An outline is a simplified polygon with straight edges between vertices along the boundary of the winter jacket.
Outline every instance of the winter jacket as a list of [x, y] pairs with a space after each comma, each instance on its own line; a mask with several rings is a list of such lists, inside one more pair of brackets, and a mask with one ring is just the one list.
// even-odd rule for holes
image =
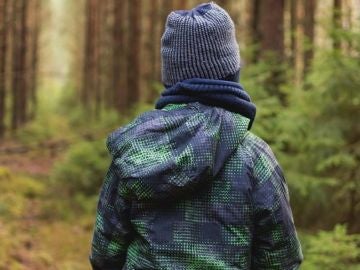
[[194, 102], [180, 105], [169, 105], [161, 110], [153, 110], [142, 115], [126, 126], [112, 133], [107, 140], [107, 145], [113, 159], [102, 188], [98, 206], [90, 259], [93, 269], [162, 269], [190, 270], [195, 269], [219, 270], [242, 269], [277, 270], [298, 269], [302, 259], [301, 247], [296, 233], [289, 203], [288, 189], [281, 169], [269, 146], [261, 139], [248, 131], [249, 119], [219, 107], [213, 107]]

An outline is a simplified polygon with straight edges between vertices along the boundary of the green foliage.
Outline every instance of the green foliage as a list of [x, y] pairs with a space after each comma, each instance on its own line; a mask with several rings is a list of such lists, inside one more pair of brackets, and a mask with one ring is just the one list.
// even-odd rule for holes
[[340, 30], [336, 32], [341, 42], [347, 42], [351, 48], [347, 50], [323, 50], [317, 53], [315, 59], [303, 84], [298, 86], [293, 83], [291, 71], [285, 71], [286, 83], [280, 85], [277, 93], [272, 92], [268, 85], [275, 71], [272, 60], [262, 61], [243, 69], [241, 82], [252, 97], [257, 106], [257, 115], [253, 131], [267, 141], [271, 146], [284, 169], [290, 189], [292, 206], [297, 225], [307, 228], [322, 228], [331, 229], [336, 223], [347, 222], [351, 231], [360, 231], [360, 170], [360, 127], [359, 123], [360, 101], [359, 91], [360, 87], [360, 78], [359, 74], [360, 66], [360, 37], [359, 33]]
[[302, 243], [304, 251], [304, 262], [301, 268], [303, 270], [337, 270], [341, 269], [352, 270], [360, 270], [360, 251], [359, 247], [360, 243], [360, 235], [348, 235], [346, 232], [346, 227], [338, 224], [333, 231], [320, 231], [316, 236], [308, 235], [304, 235], [302, 238]]
[[[277, 149], [281, 150], [280, 158], [287, 174], [292, 192], [292, 204], [296, 219], [300, 225], [307, 227], [317, 225], [328, 228], [339, 222], [348, 222], [350, 230], [359, 230], [360, 198], [360, 173], [358, 169], [360, 164], [360, 126], [358, 122], [360, 107], [360, 98], [358, 94], [360, 87], [360, 60], [359, 55], [354, 55], [334, 50], [336, 51], [324, 51], [318, 55], [310, 72], [302, 88], [289, 91], [289, 106], [279, 114], [277, 119], [278, 125]], [[353, 42], [359, 42], [358, 36], [354, 34]]]
[[266, 140], [267, 142], [272, 143], [276, 134], [277, 116], [282, 109], [282, 106], [278, 95], [271, 94], [268, 90], [267, 82], [271, 79], [273, 71], [273, 64], [271, 61], [267, 62], [263, 61], [245, 68], [241, 73], [241, 83], [252, 98], [257, 107], [257, 111], [255, 123], [253, 129], [255, 133]]
[[27, 207], [27, 200], [33, 198], [43, 196], [45, 193], [45, 185], [41, 182], [28, 177], [20, 176], [12, 174], [5, 168], [0, 167], [0, 188], [1, 192], [0, 201], [0, 216], [3, 217], [14, 218], [23, 216], [25, 214]]
[[52, 173], [52, 178], [59, 192], [70, 195], [78, 193], [89, 195], [93, 195], [98, 193], [107, 169], [110, 163], [110, 160], [103, 140], [90, 142], [81, 142], [72, 146], [65, 155], [63, 159], [56, 164]]
[[[29, 145], [54, 139], [65, 139], [66, 135], [70, 133], [70, 128], [67, 119], [63, 117], [59, 116], [55, 114], [45, 114], [41, 115], [38, 115], [35, 120], [27, 124], [21, 129], [17, 131], [16, 138], [24, 144]], [[60, 130], [63, 132], [59, 133], [59, 131]]]
[[100, 138], [100, 140], [92, 141], [85, 141], [75, 142], [67, 151], [62, 159], [54, 167], [51, 178], [57, 187], [56, 189], [62, 193], [72, 195], [79, 193], [86, 195], [97, 195], [107, 169], [110, 164], [110, 158], [105, 145], [106, 136], [112, 131], [120, 127], [122, 124], [127, 122], [142, 112], [152, 109], [154, 106], [147, 104], [138, 104], [130, 110], [127, 117], [120, 118], [116, 112], [112, 111], [103, 112], [101, 116], [101, 120], [95, 121], [90, 124], [86, 119], [84, 112], [80, 110], [79, 114], [72, 120], [76, 120], [71, 125], [77, 125], [77, 128], [84, 133], [88, 132], [91, 137]]

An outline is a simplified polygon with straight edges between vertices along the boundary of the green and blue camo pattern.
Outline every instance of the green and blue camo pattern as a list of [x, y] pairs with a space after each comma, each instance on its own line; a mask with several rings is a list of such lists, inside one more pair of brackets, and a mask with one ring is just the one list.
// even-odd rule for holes
[[267, 144], [247, 130], [249, 119], [221, 108], [209, 107], [196, 102], [185, 105], [169, 105], [162, 110], [155, 110], [145, 113], [128, 125], [112, 133], [108, 139], [108, 147], [113, 158], [102, 188], [99, 201], [90, 258], [93, 269], [170, 269], [183, 270], [200, 269], [215, 270], [246, 269], [277, 270], [298, 269], [303, 257], [295, 229], [289, 202], [287, 186], [282, 172], [271, 150]]

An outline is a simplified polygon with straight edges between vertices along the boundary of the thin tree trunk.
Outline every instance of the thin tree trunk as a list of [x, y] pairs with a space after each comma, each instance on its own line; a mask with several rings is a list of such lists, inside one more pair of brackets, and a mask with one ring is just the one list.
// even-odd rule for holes
[[148, 41], [150, 68], [149, 73], [150, 93], [147, 97], [147, 101], [151, 102], [155, 100], [158, 94], [154, 86], [154, 82], [160, 82], [161, 78], [160, 69], [161, 71], [160, 62], [160, 41], [161, 37], [159, 19], [160, 9], [159, 0], [154, 0], [150, 6], [150, 12], [149, 10], [150, 20], [149, 18], [150, 27], [148, 37]]
[[13, 132], [18, 128], [19, 124], [19, 110], [20, 106], [19, 102], [20, 96], [20, 88], [19, 86], [21, 78], [21, 71], [20, 52], [21, 48], [20, 43], [21, 43], [20, 38], [20, 31], [19, 8], [20, 0], [13, 0], [12, 5], [13, 3], [12, 12], [12, 86], [12, 104], [11, 127]]
[[174, 2], [176, 0], [164, 0], [163, 6], [164, 8], [167, 12], [168, 13], [174, 10], [174, 5], [175, 7]]
[[305, 38], [304, 63], [304, 75], [307, 73], [311, 65], [312, 60], [314, 55], [314, 37], [315, 21], [316, 1], [314, 0], [305, 0], [304, 7], [305, 12], [304, 23], [304, 32]]
[[296, 55], [297, 41], [296, 37], [297, 25], [297, 0], [290, 0], [290, 44], [291, 54], [290, 58], [291, 66], [295, 68]]
[[165, 27], [166, 21], [168, 16], [172, 10], [172, 5], [171, 1], [167, 0], [161, 0], [160, 4], [161, 8], [160, 16], [161, 20], [161, 31], [159, 32], [163, 33], [165, 29]]
[[101, 107], [102, 101], [100, 77], [101, 79], [102, 69], [100, 57], [101, 43], [101, 26], [102, 20], [101, 16], [104, 0], [100, 1], [94, 1], [94, 37], [95, 41], [94, 48], [94, 75], [93, 73], [94, 79], [94, 95], [95, 107], [94, 109], [95, 117], [98, 118], [100, 117]]
[[215, 2], [223, 8], [227, 10], [228, 8], [229, 10], [230, 2], [229, 0], [219, 0]]
[[260, 51], [258, 46], [260, 41], [259, 23], [260, 19], [260, 1], [262, 0], [256, 0], [252, 1], [249, 1], [247, 6], [249, 17], [248, 21], [248, 25], [249, 25], [247, 33], [249, 41], [249, 45], [252, 46], [256, 46], [252, 48], [253, 50], [250, 59], [250, 61], [254, 63], [258, 62], [260, 57], [259, 52]]
[[127, 82], [129, 89], [128, 101], [128, 105], [131, 105], [138, 101], [139, 101], [140, 89], [140, 74], [141, 70], [140, 65], [140, 56], [139, 58], [141, 47], [141, 0], [131, 0], [128, 7], [129, 9], [129, 21], [131, 22], [129, 25], [129, 33], [128, 46], [129, 50], [128, 55], [128, 63], [131, 63], [131, 67], [129, 64], [128, 76], [127, 77]]
[[347, 223], [349, 226], [350, 230], [354, 228], [356, 223], [356, 206], [358, 202], [357, 199], [357, 193], [355, 188], [354, 188], [349, 191], [349, 208], [347, 216]]
[[20, 125], [23, 125], [27, 121], [28, 105], [28, 92], [27, 75], [28, 71], [27, 64], [27, 52], [28, 28], [27, 24], [28, 6], [28, 0], [22, 0], [21, 5], [21, 20], [20, 43], [20, 57], [19, 61], [20, 61], [21, 73], [19, 77], [20, 80], [19, 85], [20, 89], [19, 90], [20, 97], [19, 106], [19, 117]]
[[6, 105], [5, 101], [6, 95], [6, 73], [5, 75], [6, 67], [7, 44], [8, 28], [8, 21], [7, 17], [8, 13], [8, 0], [0, 0], [0, 138], [4, 136], [5, 132], [5, 119]]
[[36, 92], [38, 80], [38, 48], [40, 32], [41, 16], [41, 0], [34, 0], [35, 2], [34, 6], [33, 7], [33, 37], [32, 41], [31, 62], [31, 67], [30, 71], [31, 73], [30, 77], [29, 90], [29, 94], [32, 104], [32, 110], [30, 114], [30, 118], [34, 118], [36, 113], [37, 103], [37, 99]]
[[[336, 30], [341, 28], [341, 24], [342, 16], [341, 11], [342, 13], [342, 1], [340, 0], [334, 0], [333, 5], [333, 21], [334, 29]], [[341, 47], [341, 43], [339, 37], [335, 34], [334, 38], [333, 39], [333, 48], [336, 49], [340, 49]]]
[[[344, 22], [346, 26], [345, 26], [347, 31], [352, 31], [353, 29], [353, 8], [354, 8], [351, 2], [351, 0], [345, 0], [343, 4], [344, 8]], [[346, 51], [349, 56], [352, 53], [353, 49], [353, 44], [354, 40], [349, 38], [346, 42]]]
[[102, 87], [101, 91], [101, 95], [102, 105], [108, 108], [116, 109], [115, 103], [114, 92], [114, 79], [113, 66], [115, 61], [113, 51], [114, 43], [114, 34], [113, 36], [114, 28], [114, 6], [116, 1], [112, 0], [105, 0], [101, 15], [101, 32], [100, 49], [101, 73], [100, 84]]
[[173, 6], [174, 10], [185, 10], [187, 8], [188, 0], [177, 0]]
[[89, 107], [89, 96], [90, 88], [92, 84], [90, 80], [91, 78], [90, 69], [91, 71], [91, 67], [92, 39], [92, 23], [91, 25], [92, 17], [92, 0], [87, 0], [86, 3], [85, 13], [86, 15], [84, 44], [85, 44], [84, 56], [83, 77], [83, 81], [81, 95], [81, 101], [84, 107], [87, 108]]
[[128, 89], [126, 88], [125, 81], [127, 71], [126, 71], [124, 63], [125, 63], [124, 55], [126, 55], [124, 52], [126, 48], [125, 45], [125, 18], [124, 13], [126, 1], [118, 1], [114, 0], [114, 15], [113, 38], [113, 90], [114, 104], [117, 111], [122, 112], [126, 109], [128, 97]]

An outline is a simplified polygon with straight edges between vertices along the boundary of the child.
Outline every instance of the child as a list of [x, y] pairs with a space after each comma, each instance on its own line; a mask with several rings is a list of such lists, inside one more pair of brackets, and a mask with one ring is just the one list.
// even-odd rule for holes
[[131, 123], [111, 134], [108, 139], [107, 146], [113, 158], [100, 194], [90, 260], [94, 269], [277, 269], [281, 270], [298, 269], [302, 259], [301, 248], [297, 236], [289, 203], [288, 189], [281, 169], [268, 145], [262, 140], [250, 132], [255, 116], [256, 108], [249, 96], [238, 82], [240, 71], [240, 60], [239, 49], [235, 36], [234, 24], [227, 12], [214, 3], [207, 3], [188, 11], [174, 11], [168, 17], [162, 40], [162, 79], [166, 88], [156, 105], [156, 109], [141, 115]]

